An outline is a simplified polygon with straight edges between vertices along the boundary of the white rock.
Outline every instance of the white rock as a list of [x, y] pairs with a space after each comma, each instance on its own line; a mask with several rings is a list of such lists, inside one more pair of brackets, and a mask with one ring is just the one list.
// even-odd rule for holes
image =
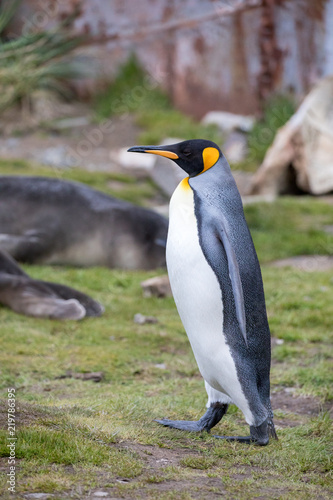
[[47, 499], [52, 497], [54, 496], [48, 493], [32, 493], [30, 494], [25, 494], [26, 498], [33, 499]]
[[255, 174], [251, 191], [254, 194], [283, 194], [295, 189], [294, 180], [290, 182], [289, 168], [291, 164], [296, 174], [296, 184], [298, 188], [316, 195], [330, 193], [333, 189], [333, 74], [323, 79], [309, 92], [296, 112], [277, 132], [272, 145], [267, 151], [262, 164]]
[[253, 127], [255, 122], [255, 118], [251, 116], [240, 115], [222, 111], [210, 111], [203, 117], [202, 122], [204, 124], [214, 124], [218, 126], [221, 130], [226, 132], [234, 130], [240, 130], [244, 132], [249, 132]]
[[93, 497], [103, 498], [105, 497], [109, 497], [109, 493], [104, 491], [97, 491], [93, 493]]

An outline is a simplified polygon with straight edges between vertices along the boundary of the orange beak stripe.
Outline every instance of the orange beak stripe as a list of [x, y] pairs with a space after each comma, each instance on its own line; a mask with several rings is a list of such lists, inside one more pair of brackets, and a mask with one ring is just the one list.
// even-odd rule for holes
[[177, 159], [179, 158], [177, 154], [174, 153], [169, 151], [159, 150], [145, 150], [146, 153], [150, 153], [158, 155], [171, 159]]

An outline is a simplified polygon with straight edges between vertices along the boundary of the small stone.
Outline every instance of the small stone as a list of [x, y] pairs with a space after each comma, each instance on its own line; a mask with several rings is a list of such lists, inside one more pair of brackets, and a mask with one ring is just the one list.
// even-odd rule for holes
[[165, 370], [167, 368], [165, 364], [166, 363], [162, 363], [160, 364], [156, 364], [154, 365], [156, 369], [157, 368], [163, 370]]
[[156, 318], [152, 316], [145, 316], [140, 313], [138, 313], [134, 315], [134, 322], [138, 324], [154, 324], [158, 322], [157, 318]]
[[55, 378], [58, 379], [71, 378], [80, 379], [84, 381], [88, 381], [91, 380], [96, 383], [100, 382], [104, 377], [104, 373], [102, 372], [91, 372], [77, 373], [73, 372], [69, 369], [66, 373]]
[[285, 392], [288, 393], [293, 394], [296, 390], [296, 388], [290, 387], [286, 388], [285, 387]]
[[163, 276], [159, 276], [148, 279], [141, 283], [141, 287], [143, 288], [143, 293], [144, 297], [151, 297], [153, 296], [161, 298], [167, 297], [171, 297], [172, 293], [168, 276], [164, 274]]
[[280, 345], [284, 344], [284, 340], [282, 339], [276, 338], [276, 344], [279, 345]]
[[93, 493], [93, 497], [100, 497], [98, 498], [108, 497], [109, 495], [109, 493], [104, 491], [97, 491]]

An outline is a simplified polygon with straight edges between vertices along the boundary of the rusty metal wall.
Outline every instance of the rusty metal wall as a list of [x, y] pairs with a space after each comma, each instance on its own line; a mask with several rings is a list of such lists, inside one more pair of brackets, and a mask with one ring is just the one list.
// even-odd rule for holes
[[99, 62], [98, 77], [114, 75], [120, 62], [124, 61], [131, 52], [135, 52], [154, 79], [166, 89], [176, 105], [182, 110], [199, 117], [209, 110], [220, 109], [244, 114], [258, 112], [263, 100], [273, 91], [293, 91], [298, 96], [303, 95], [319, 77], [333, 72], [333, 0], [115, 0], [24, 0], [21, 8], [22, 16], [16, 19], [16, 29], [29, 18], [29, 23], [36, 29], [51, 25], [75, 6], [79, 6], [80, 14], [75, 23], [76, 31], [86, 34], [87, 44], [83, 49]]

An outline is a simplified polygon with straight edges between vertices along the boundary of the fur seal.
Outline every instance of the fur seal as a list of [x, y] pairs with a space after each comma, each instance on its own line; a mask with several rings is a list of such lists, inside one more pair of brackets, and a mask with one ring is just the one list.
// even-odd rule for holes
[[32, 279], [21, 269], [12, 257], [5, 252], [0, 250], [0, 303], [7, 306], [17, 313], [43, 318], [79, 320], [86, 316], [100, 316], [104, 310], [103, 306], [85, 294], [74, 289], [61, 284]]
[[50, 178], [27, 176], [0, 176], [0, 248], [10, 254], [15, 260], [31, 263], [60, 264], [79, 266], [106, 266], [111, 268], [132, 269], [151, 269], [165, 266], [165, 249], [168, 223], [165, 218], [151, 210], [133, 205], [127, 202], [114, 198], [80, 183]]

